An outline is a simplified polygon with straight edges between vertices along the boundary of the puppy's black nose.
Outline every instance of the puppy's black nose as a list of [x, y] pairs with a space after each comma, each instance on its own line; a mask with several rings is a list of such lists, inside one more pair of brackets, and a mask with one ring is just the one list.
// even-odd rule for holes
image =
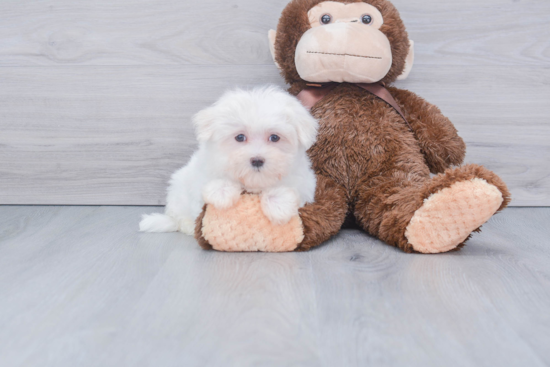
[[251, 165], [256, 168], [259, 168], [263, 166], [265, 162], [265, 160], [261, 158], [257, 157], [251, 159]]

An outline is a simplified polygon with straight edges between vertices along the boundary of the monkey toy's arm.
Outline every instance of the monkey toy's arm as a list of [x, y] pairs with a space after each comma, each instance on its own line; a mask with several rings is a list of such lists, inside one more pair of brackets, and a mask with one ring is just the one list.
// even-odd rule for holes
[[412, 92], [391, 87], [388, 89], [401, 107], [405, 116], [412, 128], [416, 137], [420, 144], [421, 148], [431, 172], [435, 174], [444, 172], [449, 167], [455, 165], [459, 165], [463, 162], [466, 149], [464, 141], [458, 135], [456, 129], [450, 120], [442, 114], [438, 107], [429, 103]]

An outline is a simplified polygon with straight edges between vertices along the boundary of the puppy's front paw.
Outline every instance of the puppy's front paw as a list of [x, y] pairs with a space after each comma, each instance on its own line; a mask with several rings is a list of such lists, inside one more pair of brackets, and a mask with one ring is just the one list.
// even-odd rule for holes
[[242, 192], [241, 186], [239, 184], [226, 180], [214, 180], [207, 184], [203, 190], [203, 199], [205, 203], [210, 204], [219, 209], [227, 209], [233, 206], [238, 200]]
[[280, 225], [288, 223], [294, 216], [298, 215], [299, 201], [299, 197], [297, 191], [293, 189], [284, 187], [279, 187], [263, 192], [261, 196], [261, 204], [262, 210], [267, 217], [273, 224]]

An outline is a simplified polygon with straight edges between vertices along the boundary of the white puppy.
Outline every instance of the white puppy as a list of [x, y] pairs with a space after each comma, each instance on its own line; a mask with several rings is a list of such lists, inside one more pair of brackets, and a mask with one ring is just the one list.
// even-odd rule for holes
[[318, 123], [296, 98], [276, 87], [269, 86], [248, 91], [236, 90], [225, 93], [214, 105], [193, 116], [200, 148], [191, 158], [188, 164], [173, 174], [168, 190], [165, 214], [145, 215], [140, 224], [140, 230], [146, 232], [168, 232], [179, 231], [193, 236], [196, 218], [201, 214], [204, 202], [221, 209], [229, 208], [235, 204], [243, 191], [261, 194], [261, 208], [273, 224], [284, 224], [297, 214], [300, 207], [314, 200], [316, 179], [306, 152], [316, 140]]

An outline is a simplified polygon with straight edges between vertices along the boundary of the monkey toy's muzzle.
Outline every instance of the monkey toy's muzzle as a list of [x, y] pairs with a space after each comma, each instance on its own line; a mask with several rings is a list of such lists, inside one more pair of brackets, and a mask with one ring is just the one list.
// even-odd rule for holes
[[392, 63], [391, 46], [386, 36], [376, 28], [353, 22], [340, 22], [332, 24], [309, 29], [303, 36], [298, 43], [295, 55], [295, 62], [298, 73], [304, 81], [319, 83], [335, 82], [362, 83], [374, 83], [383, 79], [390, 70]]

